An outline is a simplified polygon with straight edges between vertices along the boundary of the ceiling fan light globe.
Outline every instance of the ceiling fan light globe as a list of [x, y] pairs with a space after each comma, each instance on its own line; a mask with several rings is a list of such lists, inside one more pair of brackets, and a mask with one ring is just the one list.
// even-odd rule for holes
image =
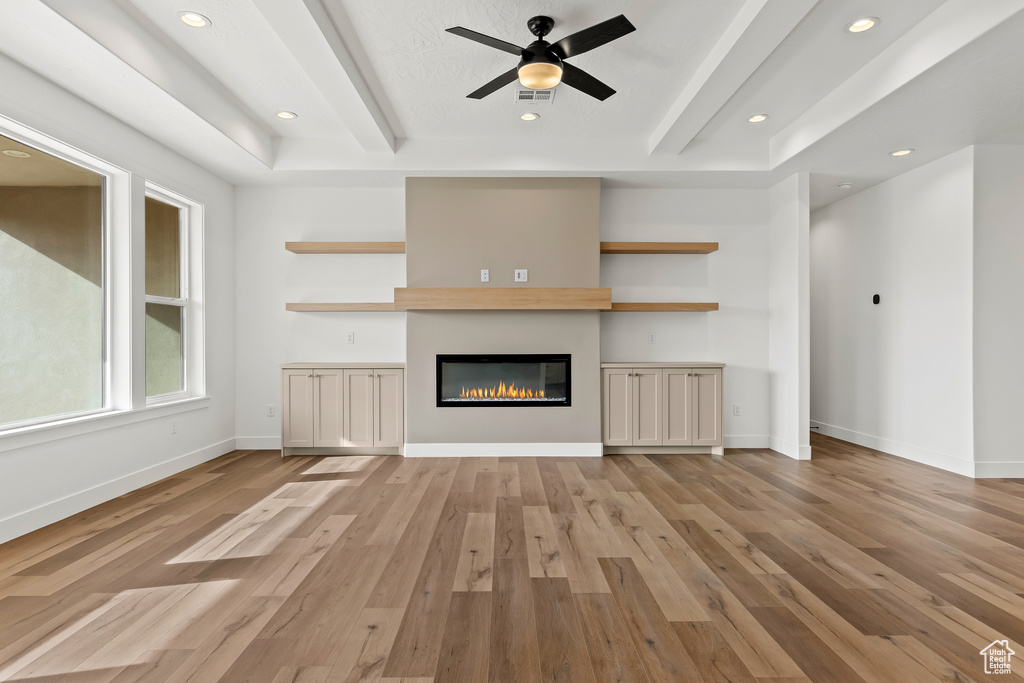
[[522, 86], [529, 89], [542, 90], [553, 88], [561, 82], [562, 68], [557, 64], [545, 62], [533, 62], [521, 66], [518, 70], [519, 81]]

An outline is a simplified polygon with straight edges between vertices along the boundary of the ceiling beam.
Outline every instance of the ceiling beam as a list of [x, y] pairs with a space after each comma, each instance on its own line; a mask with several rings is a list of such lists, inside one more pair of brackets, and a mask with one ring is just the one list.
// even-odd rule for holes
[[818, 0], [787, 0], [783, 2], [770, 2], [766, 0], [747, 0], [649, 138], [649, 152], [653, 154], [678, 154], [687, 147], [712, 118], [816, 4]]
[[301, 67], [341, 118], [364, 151], [393, 153], [396, 148], [395, 134], [358, 69], [350, 53], [320, 0], [251, 0], [293, 55]]
[[1005, 0], [979, 3], [975, 0], [948, 0], [895, 41], [872, 60], [771, 138], [769, 142], [769, 167], [775, 169], [849, 124], [868, 110], [905, 87], [970, 44], [1024, 10], [1024, 0]]
[[[273, 165], [275, 138], [230, 92], [195, 60], [165, 43], [147, 26], [129, 14], [113, 0], [91, 0], [88, 4], [76, 0], [41, 0], [45, 5], [93, 42], [125, 64], [129, 69], [146, 81], [146, 86], [153, 85], [250, 155], [269, 168]], [[180, 140], [161, 140], [173, 148], [180, 148]], [[139, 125], [138, 121], [128, 121], [133, 125]]]

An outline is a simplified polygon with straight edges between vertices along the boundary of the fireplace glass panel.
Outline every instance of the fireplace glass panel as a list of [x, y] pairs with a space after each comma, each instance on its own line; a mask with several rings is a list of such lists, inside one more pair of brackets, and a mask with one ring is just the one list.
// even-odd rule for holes
[[569, 354], [479, 354], [437, 355], [437, 407], [501, 406], [571, 406], [571, 367]]

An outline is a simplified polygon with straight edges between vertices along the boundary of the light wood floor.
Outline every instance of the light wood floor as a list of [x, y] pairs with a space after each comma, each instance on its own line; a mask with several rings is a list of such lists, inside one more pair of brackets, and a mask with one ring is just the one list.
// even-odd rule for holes
[[980, 650], [995, 639], [1010, 639], [1019, 673], [997, 679], [1020, 682], [1024, 669], [1024, 480], [973, 481], [816, 435], [814, 461], [796, 462], [767, 451], [732, 451], [726, 456], [618, 456], [599, 459], [406, 459], [382, 456], [281, 459], [276, 452], [235, 452], [0, 547], [0, 680], [89, 682], [116, 681], [416, 682], [639, 681], [985, 681]]

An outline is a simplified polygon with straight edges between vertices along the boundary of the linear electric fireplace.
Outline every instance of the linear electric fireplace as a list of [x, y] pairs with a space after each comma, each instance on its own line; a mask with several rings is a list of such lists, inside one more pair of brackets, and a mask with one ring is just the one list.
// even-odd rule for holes
[[526, 406], [539, 407], [571, 405], [571, 358], [569, 354], [458, 354], [460, 355], [436, 355], [436, 394], [438, 407], [506, 406]]

